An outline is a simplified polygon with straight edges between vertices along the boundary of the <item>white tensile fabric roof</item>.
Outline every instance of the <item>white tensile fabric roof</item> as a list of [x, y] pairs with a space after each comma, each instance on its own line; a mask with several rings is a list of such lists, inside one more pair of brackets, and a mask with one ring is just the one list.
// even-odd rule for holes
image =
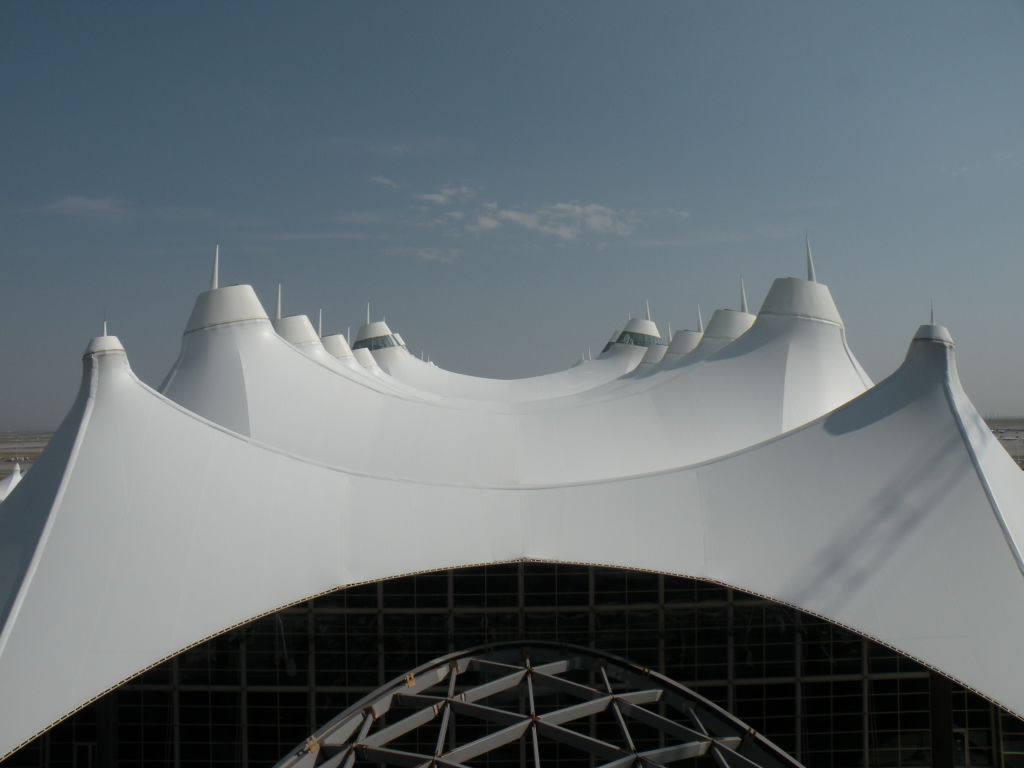
[[583, 392], [557, 374], [525, 396], [500, 399], [489, 384], [467, 397], [416, 389], [414, 379], [329, 364], [281, 339], [246, 285], [203, 293], [185, 333], [181, 355], [159, 393], [136, 378], [116, 337], [102, 336], [89, 343], [77, 401], [37, 463], [0, 509], [0, 754], [7, 754], [74, 710], [154, 664], [231, 627], [325, 591], [409, 573], [519, 560], [552, 561], [634, 568], [711, 580], [811, 611], [906, 653], [1017, 712], [1024, 712], [1024, 669], [1016, 662], [1024, 631], [1024, 583], [1018, 540], [1024, 533], [1024, 476], [990, 433], [959, 385], [951, 338], [941, 326], [921, 326], [897, 372], [873, 388], [846, 345], [844, 329], [826, 288], [813, 281], [777, 280], [750, 330], [708, 356], [684, 357], [629, 379], [599, 381]]
[[0, 501], [3, 501], [9, 494], [20, 482], [22, 478], [22, 471], [19, 463], [16, 463], [12, 472], [0, 481]]

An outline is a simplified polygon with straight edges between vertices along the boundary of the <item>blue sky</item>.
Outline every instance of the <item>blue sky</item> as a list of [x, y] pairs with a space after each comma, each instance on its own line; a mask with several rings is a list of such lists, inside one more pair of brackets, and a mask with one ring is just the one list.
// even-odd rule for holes
[[80, 355], [106, 315], [140, 377], [155, 386], [172, 363], [195, 295], [205, 288], [214, 244], [221, 244], [221, 283], [252, 283], [268, 308], [281, 281], [286, 314], [325, 312], [325, 333], [360, 324], [368, 300], [410, 344], [446, 368], [492, 377], [530, 375], [568, 366], [588, 347], [597, 348], [649, 299], [658, 323], [694, 327], [696, 311], [737, 306], [740, 276], [756, 308], [774, 277], [803, 274], [803, 233], [810, 232], [820, 280], [831, 286], [856, 354], [876, 381], [895, 369], [934, 299], [937, 321], [951, 327], [966, 389], [983, 413], [1024, 414], [1024, 363], [1019, 332], [1024, 272], [1024, 5], [1018, 2], [950, 3], [586, 2], [163, 3], [2, 3], [0, 14], [0, 429], [50, 428], [60, 422], [78, 385]]

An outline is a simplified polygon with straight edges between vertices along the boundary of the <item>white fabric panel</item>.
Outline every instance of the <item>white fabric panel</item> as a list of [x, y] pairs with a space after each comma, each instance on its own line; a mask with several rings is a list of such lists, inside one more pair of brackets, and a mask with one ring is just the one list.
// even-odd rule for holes
[[12, 472], [0, 481], [0, 501], [3, 501], [14, 489], [20, 482], [22, 478], [22, 474], [20, 464], [16, 463]]
[[410, 355], [376, 355], [378, 362], [394, 378], [422, 391], [453, 398], [510, 403], [528, 402], [569, 395], [587, 390], [613, 380], [633, 370], [643, 359], [647, 348], [615, 344], [607, 353], [563, 371], [530, 378], [505, 380], [480, 378], [456, 373], [425, 363]]
[[[1024, 614], [1004, 608], [1024, 601], [1024, 583], [1013, 544], [1023, 519], [1024, 482], [959, 389], [950, 344], [924, 339], [913, 342], [904, 367], [877, 387], [802, 428], [726, 457], [664, 472], [601, 481], [533, 487], [415, 481], [390, 476], [381, 451], [375, 473], [345, 471], [248, 440], [189, 413], [137, 381], [117, 349], [87, 355], [81, 394], [51, 447], [0, 512], [0, 540], [19, 563], [30, 553], [35, 564], [5, 577], [5, 605], [9, 605], [0, 642], [0, 753], [5, 753], [78, 706], [161, 659], [240, 622], [329, 589], [418, 571], [527, 558], [637, 568], [715, 580], [815, 612], [910, 654], [1016, 711], [1024, 711], [1024, 668], [1015, 663], [1024, 632]], [[186, 474], [166, 471], [184, 457], [195, 467]], [[471, 427], [459, 441], [483, 440]]]
[[[437, 395], [380, 373], [378, 379], [306, 363], [260, 323], [223, 324], [186, 334], [181, 355], [162, 392], [190, 410], [267, 443], [340, 468], [364, 471], [385, 467], [398, 478], [492, 484], [579, 482], [660, 470], [706, 460], [762, 441], [825, 413], [860, 393], [870, 384], [848, 351], [841, 324], [791, 310], [815, 311], [827, 318], [838, 317], [826, 286], [787, 279], [765, 300], [772, 309], [748, 327], [754, 316], [729, 310], [717, 311], [700, 346], [676, 366], [602, 384], [609, 367], [645, 354], [643, 347], [616, 345], [614, 353], [557, 374], [508, 382], [461, 377], [417, 360], [399, 348], [389, 364], [437, 378], [438, 390], [454, 391], [463, 380], [503, 401]], [[243, 390], [229, 368], [237, 358], [244, 373]], [[570, 395], [561, 394], [586, 380], [587, 388]], [[244, 406], [245, 419], [234, 413]]]

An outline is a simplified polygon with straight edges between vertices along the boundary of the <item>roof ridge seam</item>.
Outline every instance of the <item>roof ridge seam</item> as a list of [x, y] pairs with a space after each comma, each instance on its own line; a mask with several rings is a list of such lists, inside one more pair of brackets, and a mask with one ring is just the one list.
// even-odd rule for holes
[[764, 311], [762, 310], [757, 313], [756, 317], [765, 316], [795, 318], [803, 319], [843, 328], [845, 327], [843, 323], [811, 315], [799, 313]]
[[841, 338], [844, 350], [859, 379], [865, 387], [865, 391], [869, 390], [876, 385], [868, 376], [850, 348], [845, 331], [845, 326], [840, 326], [841, 330]]
[[[63, 472], [58, 489], [51, 503], [45, 524], [40, 532], [30, 561], [26, 569], [14, 601], [11, 605], [8, 613], [3, 619], [4, 623], [3, 630], [0, 634], [0, 656], [4, 650], [16, 623], [17, 618], [23, 605], [29, 586], [32, 582], [44, 552], [46, 544], [55, 524], [55, 519], [62, 503], [72, 472], [85, 437], [97, 397], [99, 385], [99, 368], [96, 353], [89, 353], [86, 358], [91, 357], [88, 386], [88, 391], [72, 447]], [[79, 392], [85, 384], [83, 380]]]
[[957, 427], [971, 460], [980, 484], [999, 525], [1008, 546], [1015, 560], [1022, 575], [1024, 575], [1024, 558], [1017, 546], [1003, 516], [998, 503], [982, 467], [975, 447], [969, 436], [953, 392], [950, 372], [947, 368], [943, 383], [943, 391], [954, 418]]
[[185, 336], [215, 328], [231, 325], [236, 325], [265, 322], [272, 324], [271, 320], [267, 318], [243, 318], [245, 319], [233, 320], [211, 324], [185, 331], [182, 335]]

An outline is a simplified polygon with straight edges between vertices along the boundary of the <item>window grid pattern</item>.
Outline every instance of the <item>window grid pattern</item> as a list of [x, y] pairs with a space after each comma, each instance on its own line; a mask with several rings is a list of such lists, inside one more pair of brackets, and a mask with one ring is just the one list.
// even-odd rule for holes
[[[148, 672], [65, 721], [2, 764], [2, 768], [106, 766], [129, 768], [204, 766], [253, 768], [273, 765], [307, 735], [354, 702], [400, 674], [452, 651], [505, 640], [532, 639], [572, 643], [614, 653], [678, 680], [731, 711], [810, 768], [898, 768], [931, 765], [930, 673], [912, 660], [815, 617], [746, 594], [695, 580], [613, 569], [530, 563], [483, 567], [409, 577], [343, 590], [262, 618], [207, 642]], [[1024, 768], [1024, 723], [954, 684], [952, 713], [954, 766]]]
[[352, 344], [351, 349], [367, 349], [372, 352], [381, 349], [401, 346], [392, 334], [359, 340]]

